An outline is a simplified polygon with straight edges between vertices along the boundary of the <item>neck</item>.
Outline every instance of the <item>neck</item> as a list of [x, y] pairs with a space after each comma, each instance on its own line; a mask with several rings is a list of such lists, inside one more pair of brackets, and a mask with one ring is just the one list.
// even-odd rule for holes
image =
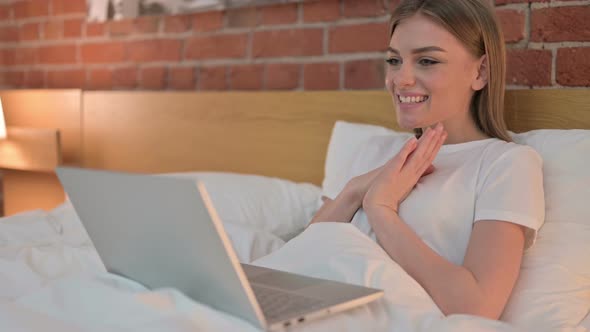
[[[475, 122], [470, 116], [470, 112], [466, 112], [467, 116], [461, 119], [449, 119], [442, 121], [444, 128], [448, 135], [444, 145], [451, 144], [457, 144], [490, 138], [490, 137], [481, 131], [477, 126]], [[434, 129], [436, 123], [429, 126]], [[427, 126], [421, 129], [426, 130]]]

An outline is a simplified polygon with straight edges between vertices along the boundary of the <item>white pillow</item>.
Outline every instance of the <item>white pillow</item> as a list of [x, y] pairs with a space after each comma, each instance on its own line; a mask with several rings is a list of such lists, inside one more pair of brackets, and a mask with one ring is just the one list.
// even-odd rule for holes
[[286, 241], [298, 234], [305, 228], [317, 210], [321, 191], [320, 187], [307, 183], [296, 183], [288, 180], [257, 175], [217, 172], [186, 172], [182, 173], [170, 173], [164, 175], [185, 178], [198, 179], [203, 182], [221, 219], [225, 223], [230, 223], [251, 228], [258, 231], [265, 231], [273, 234]]
[[250, 263], [255, 260], [269, 254], [282, 247], [287, 242], [269, 232], [261, 230], [257, 230], [237, 224], [231, 223], [224, 223], [224, 228], [230, 240], [240, 263]]
[[[187, 172], [163, 174], [167, 176], [194, 179], [200, 179], [205, 185], [240, 261], [246, 263], [263, 256], [281, 247], [287, 240], [303, 231], [317, 210], [321, 189], [313, 184], [292, 182], [287, 180], [262, 176], [219, 172]], [[76, 247], [87, 245], [90, 240], [70, 201], [66, 202], [47, 213], [46, 218], [65, 244]]]
[[519, 278], [502, 318], [507, 321], [519, 326], [538, 331], [555, 331], [578, 326], [590, 309], [590, 130], [536, 130], [512, 135], [515, 142], [532, 146], [543, 158], [544, 185], [546, 208], [546, 218], [544, 226], [540, 230], [536, 245], [526, 252], [522, 265]]
[[[513, 135], [515, 142], [531, 146], [540, 154], [544, 161], [543, 169], [546, 212], [546, 223], [539, 231], [536, 244], [525, 253], [519, 279], [501, 319], [530, 330], [546, 331], [578, 326], [590, 309], [590, 173], [590, 130], [535, 130], [525, 133]], [[334, 127], [328, 149], [323, 186], [323, 194], [329, 196], [341, 191], [347, 180], [344, 176], [348, 173], [348, 169], [358, 152], [359, 147], [377, 136], [401, 135], [404, 140], [412, 134], [397, 132], [383, 127], [338, 121]]]

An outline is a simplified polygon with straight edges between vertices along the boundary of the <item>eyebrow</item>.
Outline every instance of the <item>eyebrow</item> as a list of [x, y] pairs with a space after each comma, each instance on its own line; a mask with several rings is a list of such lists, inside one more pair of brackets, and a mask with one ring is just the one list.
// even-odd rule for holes
[[[410, 52], [414, 54], [428, 52], [446, 52], [446, 50], [436, 46], [429, 46], [425, 47], [414, 49]], [[388, 47], [388, 51], [398, 54], [400, 54], [401, 53], [397, 50], [391, 47]]]

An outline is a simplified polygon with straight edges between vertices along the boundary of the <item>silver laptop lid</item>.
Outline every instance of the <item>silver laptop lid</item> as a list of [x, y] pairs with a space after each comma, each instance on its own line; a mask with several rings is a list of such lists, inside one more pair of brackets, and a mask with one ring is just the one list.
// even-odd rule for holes
[[111, 272], [124, 276], [139, 282], [150, 288], [174, 287], [196, 300], [242, 318], [262, 328], [266, 327], [266, 322], [222, 224], [213, 207], [203, 184], [192, 180], [161, 176], [132, 174], [63, 167], [58, 167], [56, 172], [106, 268]]

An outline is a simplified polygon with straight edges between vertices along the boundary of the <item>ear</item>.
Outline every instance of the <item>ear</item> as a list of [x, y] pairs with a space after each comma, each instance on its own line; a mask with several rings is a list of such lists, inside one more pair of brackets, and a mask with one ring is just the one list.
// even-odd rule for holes
[[478, 63], [478, 68], [477, 75], [473, 81], [472, 84], [472, 88], [475, 92], [476, 91], [483, 89], [486, 85], [488, 81], [488, 68], [487, 55], [483, 54], [485, 55], [481, 56], [477, 63]]

